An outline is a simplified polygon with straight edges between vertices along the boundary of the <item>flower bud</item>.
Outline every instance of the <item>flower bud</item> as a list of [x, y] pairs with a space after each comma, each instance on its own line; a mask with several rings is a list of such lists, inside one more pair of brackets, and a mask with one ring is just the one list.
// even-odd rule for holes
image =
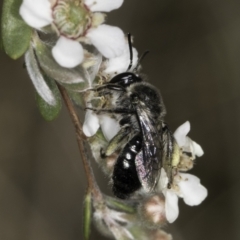
[[153, 228], [159, 228], [159, 227], [167, 222], [165, 212], [165, 200], [163, 195], [152, 195], [143, 201], [140, 205], [138, 211], [143, 222], [143, 224]]

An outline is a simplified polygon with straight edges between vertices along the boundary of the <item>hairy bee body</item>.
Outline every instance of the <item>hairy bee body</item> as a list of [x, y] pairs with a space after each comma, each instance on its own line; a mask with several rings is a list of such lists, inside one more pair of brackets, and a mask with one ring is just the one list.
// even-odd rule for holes
[[136, 73], [126, 72], [117, 75], [107, 83], [95, 89], [97, 95], [107, 99], [101, 107], [93, 110], [100, 114], [112, 114], [119, 122], [121, 129], [117, 135], [109, 142], [109, 146], [102, 153], [102, 157], [106, 157], [114, 152], [119, 152], [114, 168], [112, 176], [113, 187], [113, 193], [120, 198], [127, 198], [141, 187], [147, 192], [153, 191], [159, 179], [161, 166], [166, 168], [169, 179], [171, 185], [172, 173], [172, 163], [179, 161], [173, 158], [177, 148], [172, 134], [164, 122], [164, 117], [166, 113], [163, 101], [160, 92], [151, 84], [143, 81]]

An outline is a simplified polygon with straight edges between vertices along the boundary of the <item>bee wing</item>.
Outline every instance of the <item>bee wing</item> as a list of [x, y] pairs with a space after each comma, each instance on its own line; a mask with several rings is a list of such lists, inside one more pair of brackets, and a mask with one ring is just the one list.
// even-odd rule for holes
[[157, 125], [156, 121], [152, 119], [150, 114], [142, 107], [138, 105], [137, 109], [137, 115], [141, 130], [143, 139], [142, 149], [137, 155], [135, 159], [135, 163], [138, 174], [139, 179], [143, 187], [147, 192], [153, 190], [157, 183], [160, 175], [160, 170], [162, 163], [161, 137]]
[[179, 162], [180, 156], [180, 151], [178, 146], [174, 138], [172, 133], [166, 124], [164, 122], [161, 133], [162, 137], [163, 151], [163, 156], [162, 163], [163, 161], [163, 166], [166, 172], [168, 177], [169, 183], [171, 186], [173, 179], [173, 172], [174, 168], [176, 168]]

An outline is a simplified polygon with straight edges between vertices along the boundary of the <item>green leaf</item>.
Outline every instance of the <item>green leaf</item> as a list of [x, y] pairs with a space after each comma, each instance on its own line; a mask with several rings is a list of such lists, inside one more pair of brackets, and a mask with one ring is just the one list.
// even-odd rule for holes
[[22, 2], [22, 0], [4, 0], [3, 4], [2, 17], [2, 23], [1, 27], [2, 33], [3, 46], [7, 55], [9, 55], [11, 58], [16, 59], [20, 57], [25, 53], [29, 46], [30, 40], [31, 40], [32, 28], [25, 23], [19, 14], [19, 9]]
[[85, 240], [88, 240], [90, 235], [91, 219], [91, 212], [92, 208], [91, 203], [91, 192], [88, 192], [85, 197], [84, 212], [84, 236]]
[[54, 120], [58, 115], [61, 109], [62, 105], [61, 99], [61, 95], [57, 86], [57, 85], [54, 80], [46, 76], [43, 76], [48, 86], [52, 92], [56, 100], [56, 104], [55, 105], [51, 105], [44, 101], [38, 93], [36, 93], [36, 96], [37, 104], [41, 114], [45, 120], [50, 121]]
[[106, 198], [107, 206], [112, 209], [114, 209], [118, 211], [121, 211], [127, 213], [132, 214], [136, 213], [136, 210], [137, 202], [133, 201], [125, 201], [115, 198], [111, 198], [113, 197], [106, 196]]
[[37, 92], [45, 102], [46, 102], [50, 105], [55, 106], [56, 104], [56, 100], [54, 95], [51, 90], [47, 84], [45, 79], [44, 78], [43, 73], [40, 68], [38, 63], [32, 46], [30, 44], [29, 50], [26, 52], [25, 57], [25, 62], [28, 73]]
[[68, 68], [61, 67], [54, 59], [51, 52], [51, 47], [46, 44], [39, 39], [38, 36], [34, 35], [34, 46], [36, 55], [39, 63], [43, 71], [50, 77], [63, 84], [68, 84], [70, 89], [71, 88], [77, 91], [83, 90], [89, 87], [89, 81], [87, 80], [86, 71], [82, 66], [78, 66], [70, 69]]

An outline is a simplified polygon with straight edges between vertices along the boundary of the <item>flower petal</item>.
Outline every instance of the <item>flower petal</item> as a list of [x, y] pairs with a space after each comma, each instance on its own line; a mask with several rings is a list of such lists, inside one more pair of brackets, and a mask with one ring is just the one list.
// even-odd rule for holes
[[119, 131], [120, 130], [120, 126], [117, 121], [109, 116], [105, 115], [103, 115], [99, 117], [100, 119], [100, 123], [102, 131], [106, 139], [106, 140], [110, 141]]
[[166, 217], [169, 223], [170, 223], [174, 222], [177, 218], [179, 214], [178, 201], [178, 197], [174, 192], [170, 190], [166, 190], [165, 197], [165, 207]]
[[93, 136], [97, 131], [99, 129], [100, 123], [99, 125], [99, 120], [96, 114], [92, 113], [94, 112], [90, 110], [87, 110], [85, 115], [85, 119], [83, 125], [83, 131], [86, 136], [89, 137]]
[[194, 141], [192, 141], [192, 145], [194, 153], [196, 156], [201, 157], [204, 153], [204, 152], [201, 146]]
[[[126, 71], [127, 70], [130, 63], [130, 56], [129, 47], [127, 43], [125, 45], [125, 49], [123, 53], [123, 54], [118, 57], [112, 58], [106, 61], [106, 68], [104, 71], [105, 73], [110, 74], [118, 74]], [[136, 67], [138, 59], [138, 53], [136, 49], [132, 47], [133, 53], [132, 70], [135, 66]]]
[[56, 61], [60, 66], [68, 68], [73, 68], [80, 64], [82, 61], [84, 56], [83, 54], [83, 50], [82, 46], [79, 42], [69, 39], [65, 37], [61, 36], [58, 40], [56, 44], [53, 48], [52, 51], [53, 56]]
[[94, 81], [95, 80], [101, 66], [102, 60], [102, 55], [98, 52], [91, 57], [89, 57], [85, 58], [83, 63], [82, 64], [83, 67], [87, 70], [85, 74], [86, 74], [89, 85], [91, 88]]
[[182, 196], [184, 201], [186, 204], [191, 206], [198, 205], [206, 198], [207, 194], [207, 189], [203, 186], [200, 183], [200, 179], [194, 175], [182, 173], [179, 173], [179, 174], [182, 178], [178, 185], [180, 189], [181, 195]]
[[122, 6], [123, 0], [85, 0], [84, 2], [92, 12], [96, 11], [107, 12], [111, 11], [115, 9], [117, 9]]
[[124, 36], [124, 34], [120, 28], [103, 24], [95, 28], [93, 28], [89, 30], [86, 36], [90, 39], [92, 43], [104, 57], [109, 58], [114, 58], [119, 56], [122, 55], [125, 49], [126, 43]]
[[186, 136], [190, 130], [190, 123], [191, 122], [187, 121], [185, 123], [178, 127], [174, 133], [174, 138], [176, 139], [177, 143], [180, 147], [183, 147], [185, 145], [186, 141]]
[[30, 26], [34, 28], [41, 28], [50, 24], [51, 24], [52, 20], [52, 14], [51, 5], [49, 1], [50, 0], [23, 0], [23, 2], [20, 8], [20, 14], [26, 23]]
[[161, 171], [159, 180], [158, 185], [161, 192], [163, 189], [166, 189], [168, 182], [168, 178], [165, 170], [163, 169], [165, 168], [161, 168]]

